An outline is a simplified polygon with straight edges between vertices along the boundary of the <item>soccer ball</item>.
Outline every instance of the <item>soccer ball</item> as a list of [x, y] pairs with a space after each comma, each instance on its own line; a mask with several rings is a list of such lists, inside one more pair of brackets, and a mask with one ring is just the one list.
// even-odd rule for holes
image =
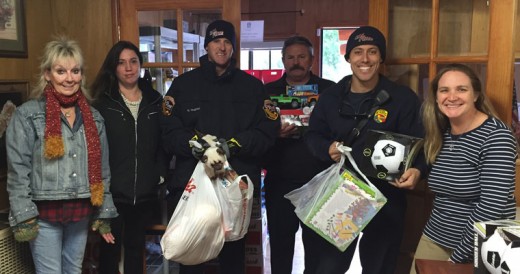
[[500, 274], [501, 273], [512, 273], [510, 274], [516, 273], [520, 273], [520, 243], [515, 243], [513, 242], [508, 245], [503, 254], [502, 258], [502, 262], [500, 266], [501, 270]]
[[403, 164], [405, 153], [405, 146], [395, 141], [389, 140], [380, 140], [374, 145], [374, 149], [371, 158], [372, 166], [379, 171], [383, 171], [389, 174], [397, 174], [401, 171]]
[[507, 245], [504, 240], [499, 234], [497, 229], [486, 241], [482, 243], [481, 250], [481, 255], [483, 263], [488, 271], [492, 274], [502, 274], [501, 267], [502, 257], [504, 252], [507, 248]]

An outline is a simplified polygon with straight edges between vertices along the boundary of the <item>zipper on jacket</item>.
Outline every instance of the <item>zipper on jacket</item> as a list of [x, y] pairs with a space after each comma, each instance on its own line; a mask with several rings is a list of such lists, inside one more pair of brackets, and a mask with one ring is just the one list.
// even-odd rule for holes
[[[137, 121], [141, 112], [142, 111], [138, 111], [137, 115], [137, 119], [133, 117], [132, 113], [127, 109], [126, 104], [123, 104], [117, 100], [109, 96], [110, 99], [114, 101], [121, 106], [122, 110], [123, 111], [129, 114], [134, 120], [135, 143], [134, 148], [134, 174], [133, 195], [133, 205], [136, 205], [137, 197], [137, 164], [138, 166], [137, 159], [137, 153], [138, 155], [137, 146], [138, 137], [137, 128]], [[143, 111], [144, 109], [146, 107], [143, 107]]]
[[134, 154], [135, 163], [134, 168], [134, 179], [133, 194], [134, 192], [133, 199], [133, 205], [136, 205], [137, 199], [137, 181], [138, 159], [138, 127], [138, 123], [137, 122], [140, 115], [145, 109], [154, 104], [161, 99], [160, 98], [160, 97], [157, 99], [144, 106], [139, 110], [138, 109], [137, 118], [134, 118], [132, 114], [124, 103], [123, 104], [119, 101], [113, 98], [112, 96], [108, 95], [109, 98], [117, 103], [121, 106], [123, 111], [128, 113], [134, 120], [135, 139]]
[[[136, 118], [134, 122], [135, 132], [135, 141], [134, 156], [135, 160], [134, 173], [134, 203], [132, 204], [136, 205], [137, 193], [137, 173], [138, 167], [137, 169], [138, 161], [138, 154], [137, 143], [138, 139], [137, 128], [137, 120]], [[139, 116], [139, 112], [138, 110], [137, 119]]]

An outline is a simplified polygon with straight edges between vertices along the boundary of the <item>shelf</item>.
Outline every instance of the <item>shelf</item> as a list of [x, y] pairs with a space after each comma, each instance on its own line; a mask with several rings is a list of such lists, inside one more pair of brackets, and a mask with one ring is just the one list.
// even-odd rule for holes
[[[155, 45], [156, 39], [160, 37], [160, 45], [162, 49], [178, 49], [178, 35], [177, 31], [169, 28], [157, 26], [144, 26], [139, 28], [139, 39], [140, 43], [141, 51], [149, 51], [153, 50], [153, 45]], [[195, 45], [200, 45], [204, 43], [204, 37], [196, 34], [189, 33], [183, 32], [182, 37], [184, 45], [184, 50], [190, 50], [194, 49]], [[142, 48], [144, 45], [148, 45], [149, 49]]]

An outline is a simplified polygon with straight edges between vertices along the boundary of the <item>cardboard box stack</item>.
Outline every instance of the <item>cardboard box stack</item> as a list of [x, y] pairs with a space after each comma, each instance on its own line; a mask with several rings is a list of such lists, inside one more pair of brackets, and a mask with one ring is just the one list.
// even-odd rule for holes
[[258, 196], [254, 198], [250, 224], [249, 227], [248, 233], [246, 236], [246, 273], [251, 274], [264, 274], [264, 261], [265, 249], [267, 230], [266, 225], [265, 214], [262, 214], [265, 208], [261, 206], [261, 198]]

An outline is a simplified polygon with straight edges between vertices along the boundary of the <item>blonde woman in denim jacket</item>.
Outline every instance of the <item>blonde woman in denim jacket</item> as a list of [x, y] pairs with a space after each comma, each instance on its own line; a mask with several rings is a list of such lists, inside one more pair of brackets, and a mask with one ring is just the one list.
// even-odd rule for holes
[[20, 106], [14, 113], [6, 132], [6, 141], [8, 168], [7, 189], [9, 194], [10, 208], [9, 221], [17, 241], [29, 241], [35, 268], [37, 273], [80, 273], [87, 239], [89, 223], [92, 219], [92, 230], [98, 230], [105, 241], [113, 243], [114, 238], [110, 231], [109, 219], [118, 216], [109, 189], [110, 173], [108, 163], [108, 150], [103, 118], [88, 102], [83, 87], [83, 60], [80, 48], [75, 41], [60, 38], [47, 44], [42, 60], [40, 80], [32, 95], [32, 99]]

